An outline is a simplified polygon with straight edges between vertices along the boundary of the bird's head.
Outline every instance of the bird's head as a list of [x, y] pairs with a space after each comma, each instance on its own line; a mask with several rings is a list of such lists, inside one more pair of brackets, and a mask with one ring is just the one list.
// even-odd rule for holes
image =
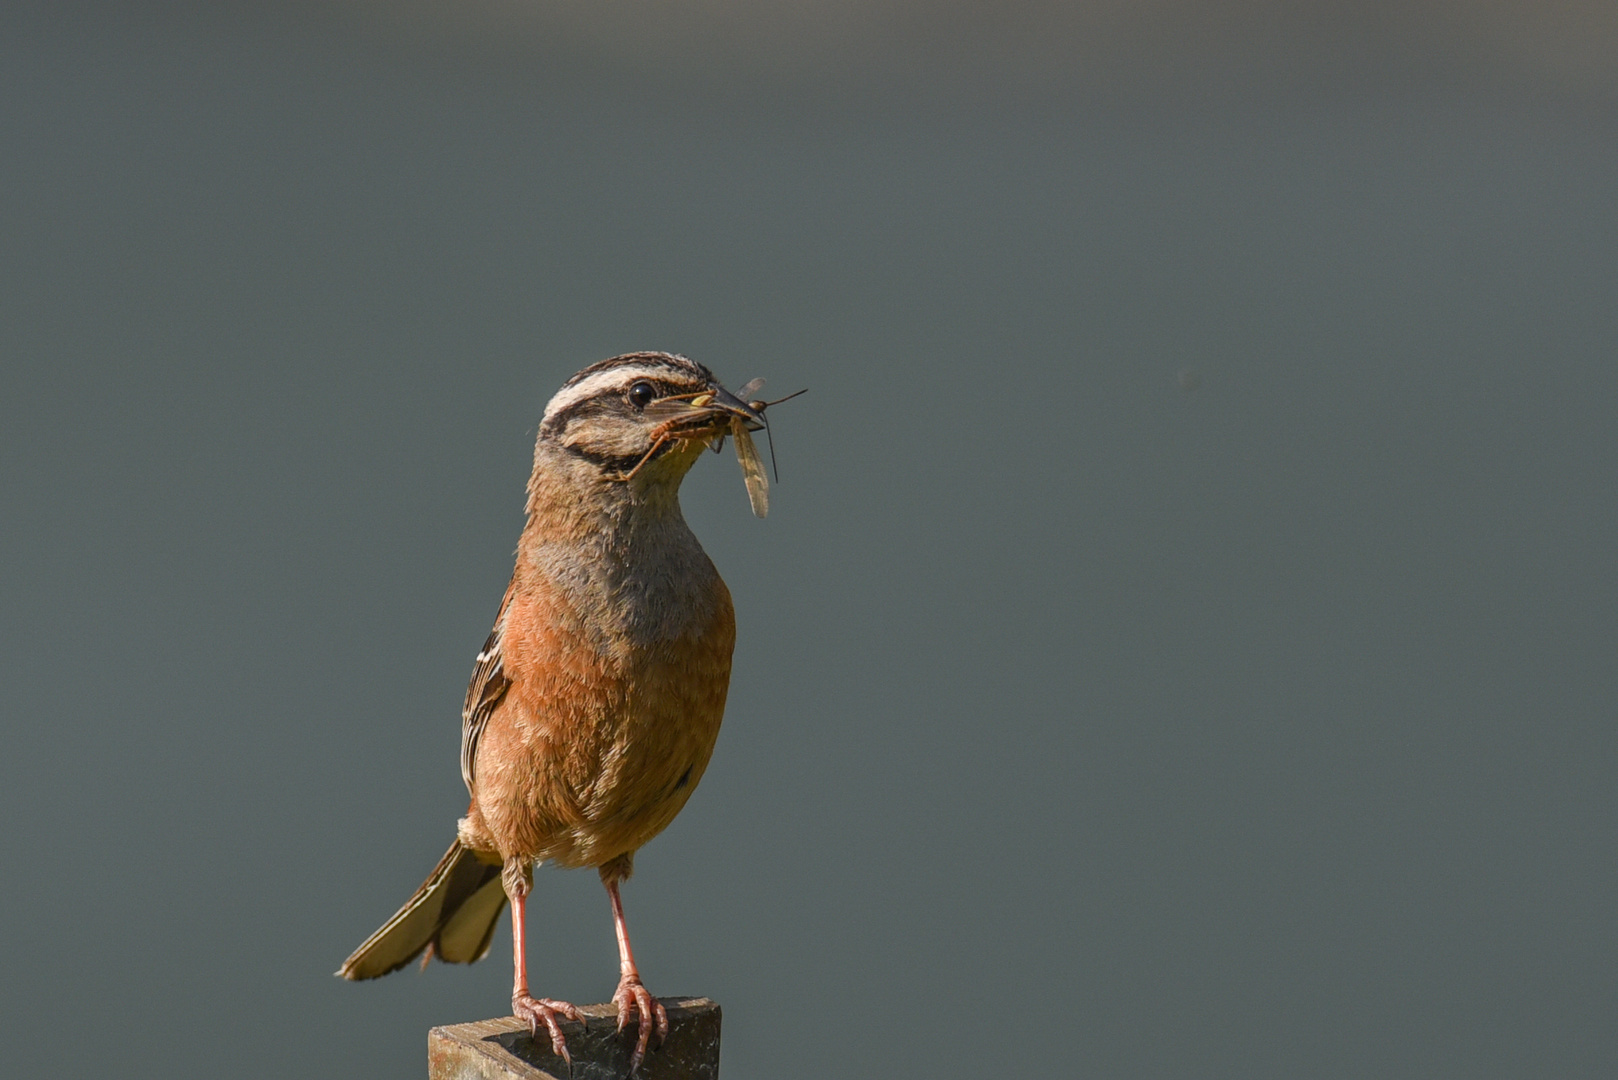
[[656, 352], [631, 353], [594, 363], [571, 377], [549, 402], [540, 425], [536, 454], [538, 464], [573, 476], [626, 485], [638, 492], [662, 487], [675, 488], [706, 445], [732, 431], [732, 424], [739, 420], [751, 431], [763, 426], [762, 414], [724, 388], [706, 367], [681, 356]]

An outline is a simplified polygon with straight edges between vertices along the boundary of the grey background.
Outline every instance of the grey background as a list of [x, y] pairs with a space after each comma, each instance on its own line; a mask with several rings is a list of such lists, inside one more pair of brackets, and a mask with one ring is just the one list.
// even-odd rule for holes
[[[726, 377], [812, 391], [777, 415], [781, 481], [768, 522], [752, 520], [733, 459], [706, 460], [686, 483], [686, 512], [736, 595], [740, 636], [726, 728], [705, 783], [677, 823], [642, 853], [625, 902], [653, 992], [712, 995], [726, 1007], [726, 1076], [1597, 1077], [1618, 1071], [1613, 576], [1618, 227], [1617, 30], [1602, 5], [840, 4], [703, 4], [8, 5], [0, 35], [0, 674], [3, 698], [0, 1027], [9, 1075], [421, 1076], [425, 1027], [503, 1013], [510, 987], [506, 936], [484, 964], [349, 986], [329, 974], [433, 866], [465, 801], [456, 765], [459, 699], [509, 570], [535, 421], [549, 393], [579, 365], [631, 348], [682, 350]], [[536, 990], [586, 1003], [609, 995], [616, 975], [608, 909], [594, 875], [543, 873], [534, 906]]]

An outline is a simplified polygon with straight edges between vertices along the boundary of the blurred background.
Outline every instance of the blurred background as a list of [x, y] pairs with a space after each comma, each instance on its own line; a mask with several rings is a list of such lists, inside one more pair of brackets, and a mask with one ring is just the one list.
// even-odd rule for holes
[[[586, 362], [636, 348], [685, 351], [729, 380], [811, 391], [774, 415], [781, 478], [767, 522], [752, 519], [733, 458], [706, 459], [685, 484], [685, 511], [734, 592], [740, 634], [726, 727], [705, 782], [677, 823], [642, 852], [625, 903], [651, 990], [712, 996], [724, 1005], [726, 1077], [1611, 1077], [1618, 1069], [1614, 416], [1618, 401], [1618, 19], [1611, 4], [822, 0], [331, 2], [7, 5], [0, 19], [0, 811], [0, 914], [10, 928], [0, 1018], [15, 1075], [421, 1077], [426, 1027], [504, 1014], [510, 997], [507, 931], [484, 963], [347, 985], [330, 974], [433, 867], [466, 803], [457, 764], [460, 698], [509, 573], [537, 416], [558, 384]], [[539, 873], [531, 958], [538, 993], [603, 1001], [617, 979], [608, 904], [593, 873]]]

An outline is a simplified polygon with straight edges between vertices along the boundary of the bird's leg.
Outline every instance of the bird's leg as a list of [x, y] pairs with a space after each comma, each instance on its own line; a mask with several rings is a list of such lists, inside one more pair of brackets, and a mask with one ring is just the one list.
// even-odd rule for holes
[[643, 984], [633, 957], [619, 890], [620, 882], [628, 877], [630, 864], [627, 858], [619, 858], [601, 867], [600, 874], [610, 897], [620, 955], [620, 981], [612, 999], [618, 1010], [618, 1029], [622, 1032], [632, 1015], [638, 1020], [638, 1036], [631, 1060], [630, 1074], [637, 1070], [649, 1045], [652, 1031], [655, 1025], [659, 1044], [668, 1036], [668, 1019], [664, 1006], [651, 996]]
[[571, 1066], [571, 1059], [557, 1019], [559, 1014], [582, 1024], [585, 1018], [574, 1005], [563, 1001], [532, 997], [529, 992], [526, 968], [525, 936], [526, 918], [526, 898], [531, 887], [531, 870], [526, 862], [509, 859], [502, 870], [502, 882], [512, 908], [514, 984], [512, 1000], [513, 1015], [527, 1022], [532, 1036], [537, 1041], [539, 1026], [542, 1022], [548, 1032], [553, 1051]]

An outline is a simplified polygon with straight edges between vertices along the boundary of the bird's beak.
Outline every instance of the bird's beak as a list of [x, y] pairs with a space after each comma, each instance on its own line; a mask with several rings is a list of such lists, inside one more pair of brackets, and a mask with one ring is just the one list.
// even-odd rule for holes
[[751, 431], [762, 430], [765, 425], [763, 414], [722, 386], [716, 385], [712, 389], [713, 397], [708, 406], [718, 412], [740, 417]]
[[740, 419], [751, 432], [765, 427], [762, 413], [719, 384], [711, 384], [707, 390], [694, 396], [665, 399], [653, 403], [646, 408], [647, 417], [670, 425], [670, 433], [722, 435], [729, 432], [735, 420]]

